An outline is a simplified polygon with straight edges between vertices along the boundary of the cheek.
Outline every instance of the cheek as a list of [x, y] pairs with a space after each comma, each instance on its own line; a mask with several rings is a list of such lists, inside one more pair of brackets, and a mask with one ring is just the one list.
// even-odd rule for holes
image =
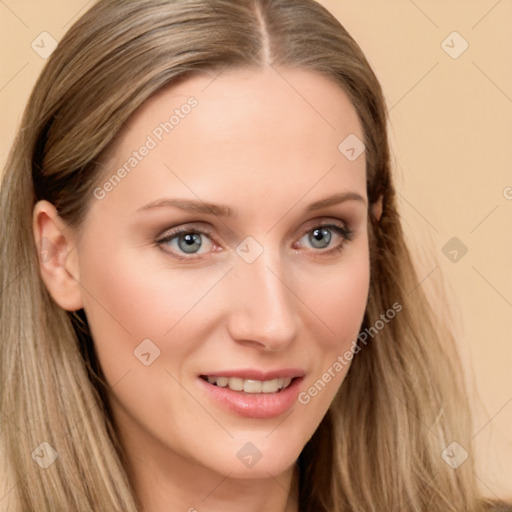
[[[108, 383], [113, 388], [114, 408], [117, 418], [126, 423], [139, 423], [163, 440], [166, 436], [155, 426], [162, 425], [174, 432], [182, 432], [181, 443], [187, 444], [188, 418], [197, 416], [205, 421], [204, 411], [191, 400], [188, 392], [178, 383], [183, 381], [187, 370], [186, 363], [202, 340], [206, 339], [209, 325], [209, 318], [204, 305], [209, 299], [208, 292], [223, 274], [219, 271], [195, 274], [194, 285], [190, 286], [191, 274], [184, 272], [175, 272], [131, 258], [125, 253], [112, 253], [110, 258], [104, 259], [100, 248], [83, 261], [81, 276], [84, 289], [88, 289], [84, 302], [89, 325], [100, 365]], [[189, 409], [190, 413], [178, 421], [172, 411]], [[202, 314], [203, 323], [198, 322], [198, 314]]]
[[324, 271], [316, 276], [309, 276], [307, 281], [303, 281], [301, 297], [304, 297], [304, 301], [311, 310], [312, 314], [309, 319], [317, 324], [314, 332], [326, 334], [317, 340], [326, 351], [339, 350], [356, 338], [362, 322], [367, 303], [369, 288], [369, 262], [366, 253], [360, 253], [357, 261], [335, 267], [329, 272]]
[[325, 307], [326, 322], [338, 337], [344, 338], [348, 335], [353, 338], [357, 333], [361, 325], [367, 302], [369, 286], [369, 273], [367, 265], [361, 263], [349, 273], [340, 277], [337, 286], [333, 283], [330, 289], [326, 292]]
[[[146, 352], [148, 347], [152, 355], [172, 351], [173, 359], [178, 361], [194, 350], [202, 338], [201, 334], [208, 326], [209, 315], [205, 313], [202, 302], [207, 302], [209, 292], [223, 275], [224, 269], [207, 270], [175, 271], [163, 267], [161, 262], [132, 256], [137, 251], [121, 250], [112, 246], [110, 250], [96, 245], [94, 250], [84, 254], [80, 267], [80, 279], [83, 287], [84, 307], [101, 365], [108, 380], [112, 383], [130, 369], [139, 368], [141, 361], [136, 358], [140, 347]], [[197, 310], [203, 313], [203, 326], [196, 320]], [[162, 364], [164, 357], [155, 360], [156, 366]], [[196, 321], [191, 325], [191, 318]], [[151, 340], [152, 344], [143, 340]]]
[[366, 308], [368, 298], [370, 274], [368, 253], [362, 250], [358, 255], [358, 259], [339, 266], [329, 276], [325, 272], [316, 279], [316, 285], [303, 286], [303, 296], [308, 298], [308, 304], [313, 312], [310, 318], [309, 332], [315, 337], [315, 343], [310, 345], [310, 358], [313, 362], [311, 374], [297, 400], [308, 411], [317, 411], [310, 417], [320, 418], [325, 414], [344, 379], [352, 363], [353, 353]]

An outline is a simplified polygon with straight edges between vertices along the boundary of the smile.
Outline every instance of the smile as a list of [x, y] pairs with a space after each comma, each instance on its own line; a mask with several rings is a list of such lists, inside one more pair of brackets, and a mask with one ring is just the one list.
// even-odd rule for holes
[[202, 379], [213, 385], [223, 388], [228, 388], [233, 391], [235, 391], [255, 394], [264, 393], [276, 393], [290, 386], [293, 379], [290, 377], [279, 377], [269, 380], [263, 380], [245, 379], [238, 377], [212, 376], [201, 376]]

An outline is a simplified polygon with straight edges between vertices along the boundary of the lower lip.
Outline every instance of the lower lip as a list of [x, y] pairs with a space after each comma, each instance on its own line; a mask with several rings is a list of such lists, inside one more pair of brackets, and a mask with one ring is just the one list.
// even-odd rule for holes
[[203, 387], [210, 397], [224, 408], [235, 414], [249, 418], [267, 419], [279, 416], [287, 412], [296, 403], [302, 378], [295, 378], [287, 388], [275, 393], [250, 393], [234, 391], [226, 387], [219, 387], [209, 383], [200, 377], [199, 379]]

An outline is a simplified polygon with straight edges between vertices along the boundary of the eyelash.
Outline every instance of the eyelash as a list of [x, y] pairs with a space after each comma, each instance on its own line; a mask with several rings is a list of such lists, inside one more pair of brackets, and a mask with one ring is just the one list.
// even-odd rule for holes
[[[343, 242], [332, 248], [326, 249], [312, 250], [312, 258], [321, 257], [325, 255], [332, 255], [341, 252], [344, 248], [346, 242], [350, 242], [353, 238], [353, 231], [342, 225], [332, 222], [321, 223], [303, 232], [299, 239], [316, 229], [321, 229], [326, 228], [331, 229], [341, 236]], [[166, 253], [180, 260], [188, 261], [201, 259], [204, 256], [191, 254], [188, 256], [184, 256], [168, 249], [164, 248], [165, 245], [178, 236], [182, 234], [198, 234], [208, 236], [211, 240], [211, 233], [208, 229], [194, 228], [188, 228], [185, 226], [173, 229], [155, 242], [158, 247]]]

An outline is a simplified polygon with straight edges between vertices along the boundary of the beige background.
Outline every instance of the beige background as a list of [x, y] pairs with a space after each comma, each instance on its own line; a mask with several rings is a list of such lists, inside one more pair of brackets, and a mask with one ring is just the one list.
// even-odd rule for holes
[[[391, 132], [400, 204], [407, 234], [415, 251], [423, 287], [432, 292], [444, 280], [450, 298], [461, 347], [468, 369], [468, 382], [473, 389], [476, 414], [474, 437], [477, 449], [467, 448], [471, 456], [480, 456], [478, 476], [483, 491], [490, 496], [512, 496], [512, 103], [512, 0], [391, 0], [322, 0], [361, 45], [383, 86], [390, 110]], [[45, 31], [58, 41], [73, 21], [93, 3], [85, 0], [0, 0], [0, 100], [3, 116], [0, 134], [0, 162], [3, 166], [25, 103], [45, 61], [30, 46]], [[454, 262], [447, 256], [454, 248], [442, 249], [453, 236], [468, 248], [467, 253]], [[459, 55], [466, 41], [469, 47]]]

